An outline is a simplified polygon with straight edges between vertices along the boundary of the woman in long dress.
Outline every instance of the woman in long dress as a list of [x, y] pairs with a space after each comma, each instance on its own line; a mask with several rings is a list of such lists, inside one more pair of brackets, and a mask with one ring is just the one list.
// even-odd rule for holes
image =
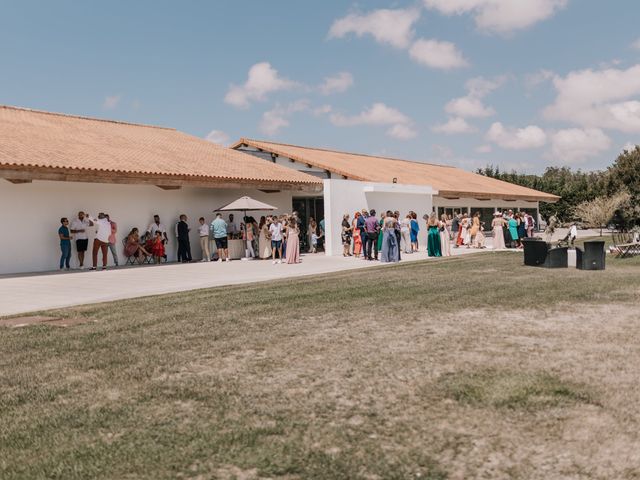
[[420, 228], [416, 213], [412, 211], [411, 214], [411, 229], [410, 234], [411, 240], [412, 252], [416, 252], [419, 251], [418, 236]]
[[351, 256], [350, 249], [352, 233], [352, 229], [351, 224], [349, 221], [349, 214], [343, 214], [343, 220], [341, 226], [341, 236], [343, 247], [343, 257]]
[[480, 213], [476, 212], [473, 216], [470, 231], [469, 230], [470, 242], [468, 242], [474, 246], [476, 245], [475, 236], [476, 238], [476, 236], [480, 230]]
[[381, 230], [380, 235], [382, 238], [382, 243], [380, 261], [385, 263], [392, 262], [398, 262], [400, 258], [399, 253], [399, 246], [395, 230], [397, 220], [389, 210], [386, 216], [383, 220], [382, 230]]
[[496, 212], [492, 221], [493, 239], [493, 246], [494, 250], [502, 250], [507, 248], [504, 241], [504, 232], [503, 234], [504, 223], [505, 223], [500, 212]]
[[459, 247], [464, 245], [464, 240], [466, 232], [466, 227], [468, 223], [467, 213], [463, 214], [459, 222], [459, 226], [458, 235], [456, 241], [456, 246]]
[[287, 230], [287, 243], [285, 261], [288, 264], [293, 264], [300, 263], [299, 234], [298, 228], [295, 219], [290, 219]]
[[450, 230], [450, 223], [447, 218], [447, 214], [442, 213], [439, 228], [441, 251], [442, 256], [451, 256], [451, 249]]
[[379, 222], [379, 230], [377, 242], [377, 251], [381, 253], [383, 243], [383, 239], [384, 237], [382, 232], [384, 224], [384, 220], [386, 216], [386, 213], [382, 212], [381, 215]]
[[411, 215], [407, 214], [405, 218], [400, 222], [400, 228], [402, 240], [402, 247], [404, 247], [404, 253], [408, 254], [412, 252], [411, 228]]
[[357, 227], [357, 223], [360, 216], [360, 212], [355, 212], [354, 217], [352, 224], [353, 246], [353, 255], [357, 258], [359, 258], [362, 251], [362, 241], [360, 229]]
[[516, 218], [512, 215], [509, 219], [508, 223], [508, 227], [512, 242], [513, 243], [515, 243], [516, 247], [519, 247], [518, 233], [517, 229], [518, 225]]
[[427, 251], [429, 257], [441, 257], [442, 255], [440, 241], [440, 237], [438, 225], [438, 221], [435, 213], [432, 213], [427, 222], [428, 231], [427, 244]]
[[307, 230], [307, 237], [308, 249], [309, 253], [315, 253], [315, 249], [313, 241], [314, 234], [317, 236], [317, 224], [314, 218], [310, 217]]
[[270, 236], [269, 227], [271, 223], [271, 216], [268, 220], [263, 216], [260, 221], [259, 248], [259, 254], [260, 258], [266, 259], [271, 258], [272, 253], [271, 250], [271, 243]]

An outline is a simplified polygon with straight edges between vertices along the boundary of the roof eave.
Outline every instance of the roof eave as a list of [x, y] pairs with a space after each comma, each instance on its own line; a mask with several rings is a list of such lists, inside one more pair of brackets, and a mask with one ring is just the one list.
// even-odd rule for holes
[[322, 192], [323, 186], [321, 182], [309, 182], [238, 178], [228, 177], [210, 177], [202, 176], [149, 174], [141, 172], [123, 172], [119, 171], [52, 167], [11, 165], [0, 165], [0, 177], [8, 180], [27, 181], [33, 180], [62, 181], [117, 184], [152, 185], [162, 187], [176, 187], [187, 186], [207, 188], [223, 188], [227, 189], [249, 187], [260, 189], [272, 189], [317, 192]]

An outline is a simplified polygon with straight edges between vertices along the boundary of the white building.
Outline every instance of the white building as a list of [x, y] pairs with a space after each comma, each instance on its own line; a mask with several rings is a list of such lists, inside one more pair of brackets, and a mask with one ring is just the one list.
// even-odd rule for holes
[[[0, 180], [0, 215], [0, 221], [7, 231], [0, 238], [0, 274], [54, 270], [58, 267], [60, 252], [57, 232], [61, 217], [74, 218], [80, 210], [95, 216], [100, 212], [108, 213], [118, 225], [117, 241], [121, 243], [130, 230], [136, 226], [143, 233], [157, 212], [169, 232], [168, 260], [176, 260], [177, 243], [173, 230], [180, 214], [187, 214], [191, 230], [191, 247], [194, 258], [201, 258], [197, 228], [199, 216], [209, 222], [214, 218], [213, 210], [246, 194], [277, 207], [281, 213], [290, 212], [294, 192], [322, 195], [321, 180], [168, 128], [132, 124], [0, 106]], [[85, 265], [91, 265], [91, 243], [95, 232], [91, 232]], [[76, 249], [72, 247], [72, 266], [77, 265]], [[120, 264], [124, 263], [122, 248], [119, 244]], [[236, 212], [236, 221], [239, 226], [241, 213]], [[269, 212], [251, 212], [256, 217]], [[109, 253], [109, 265], [114, 263]]]
[[[167, 250], [169, 260], [175, 260], [177, 247], [173, 229], [181, 213], [187, 214], [191, 228], [191, 244], [194, 258], [201, 257], [196, 226], [201, 216], [210, 223], [215, 209], [243, 195], [248, 195], [279, 208], [276, 213], [299, 212], [306, 227], [309, 216], [324, 221], [326, 232], [326, 252], [330, 255], [341, 254], [340, 226], [344, 212], [352, 215], [361, 209], [415, 211], [419, 217], [431, 212], [480, 211], [487, 225], [496, 209], [523, 209], [535, 213], [540, 201], [555, 202], [558, 197], [469, 172], [453, 167], [246, 139], [240, 139], [233, 148], [226, 148], [169, 128], [142, 125], [0, 106], [0, 180], [0, 220], [5, 227], [5, 234], [0, 237], [0, 274], [55, 270], [60, 256], [57, 232], [61, 217], [74, 218], [80, 210], [96, 215], [105, 211], [118, 225], [118, 244], [136, 226], [143, 234], [156, 212], [167, 228], [170, 240]], [[426, 228], [421, 229], [421, 244], [425, 244]], [[256, 218], [269, 212], [251, 212]], [[72, 252], [72, 261], [76, 262], [75, 247]], [[123, 261], [121, 244], [118, 250]]]
[[[488, 226], [491, 222], [493, 213], [498, 210], [526, 210], [538, 218], [539, 202], [556, 202], [560, 197], [470, 172], [451, 166], [433, 164], [285, 144], [241, 138], [232, 148], [270, 161], [274, 164], [321, 178], [324, 182], [323, 193], [308, 193], [303, 197], [294, 198], [294, 207], [304, 217], [312, 216], [325, 219], [327, 238], [327, 253], [333, 255], [342, 254], [339, 227], [344, 213], [352, 215], [364, 207], [378, 211], [397, 210], [404, 214], [410, 210], [415, 211], [421, 220], [423, 215], [436, 211], [439, 216], [443, 213], [466, 212], [470, 214], [480, 212], [482, 221]], [[422, 228], [420, 242], [424, 246], [426, 238], [426, 229]]]

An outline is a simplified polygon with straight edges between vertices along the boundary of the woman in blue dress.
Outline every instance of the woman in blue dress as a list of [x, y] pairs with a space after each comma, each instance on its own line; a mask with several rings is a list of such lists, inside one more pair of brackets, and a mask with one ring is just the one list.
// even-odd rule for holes
[[418, 234], [420, 229], [419, 224], [417, 220], [417, 214], [411, 210], [410, 215], [411, 215], [410, 230], [410, 237], [412, 252], [418, 252]]
[[388, 211], [386, 216], [383, 221], [382, 230], [380, 235], [382, 236], [381, 254], [380, 261], [383, 262], [397, 262], [400, 260], [399, 251], [399, 245], [395, 231], [397, 221], [392, 212]]
[[508, 223], [508, 229], [511, 237], [512, 243], [515, 243], [516, 247], [520, 247], [520, 244], [518, 236], [518, 223], [516, 219], [512, 214], [509, 218]]

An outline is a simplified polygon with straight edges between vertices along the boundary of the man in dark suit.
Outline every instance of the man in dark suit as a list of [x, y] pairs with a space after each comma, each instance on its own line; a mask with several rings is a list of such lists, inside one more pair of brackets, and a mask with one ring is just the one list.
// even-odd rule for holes
[[178, 259], [184, 263], [191, 262], [192, 260], [190, 247], [189, 234], [190, 229], [187, 223], [187, 216], [184, 214], [180, 215], [180, 220], [177, 226], [178, 246]]

